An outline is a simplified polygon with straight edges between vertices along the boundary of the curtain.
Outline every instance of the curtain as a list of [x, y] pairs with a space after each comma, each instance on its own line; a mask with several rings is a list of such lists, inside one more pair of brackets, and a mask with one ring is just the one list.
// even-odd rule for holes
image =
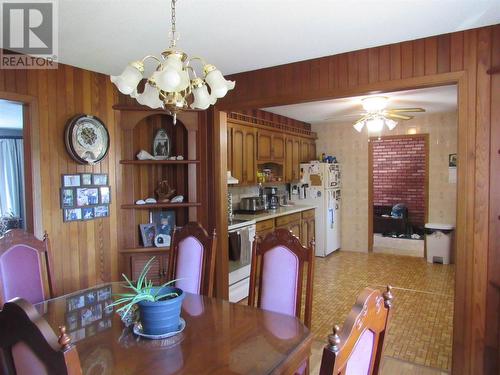
[[16, 216], [22, 218], [24, 223], [24, 212], [25, 208], [24, 195], [24, 162], [23, 139], [5, 138], [0, 140], [0, 215], [10, 214], [11, 212]]

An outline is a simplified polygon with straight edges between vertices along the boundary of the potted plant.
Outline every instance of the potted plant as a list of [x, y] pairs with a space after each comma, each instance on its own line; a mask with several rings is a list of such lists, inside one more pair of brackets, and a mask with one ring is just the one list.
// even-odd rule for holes
[[110, 306], [122, 305], [117, 311], [118, 313], [122, 312], [123, 316], [127, 316], [136, 304], [139, 312], [139, 319], [142, 326], [143, 333], [150, 335], [162, 335], [179, 330], [180, 321], [180, 313], [183, 300], [185, 296], [184, 292], [178, 288], [169, 286], [178, 280], [172, 280], [159, 286], [153, 286], [152, 280], [147, 280], [146, 276], [151, 268], [151, 264], [155, 258], [153, 256], [146, 264], [141, 272], [135, 285], [128, 279], [126, 275], [122, 274], [127, 284], [125, 287], [131, 290], [129, 293], [120, 293], [115, 295], [119, 298]]

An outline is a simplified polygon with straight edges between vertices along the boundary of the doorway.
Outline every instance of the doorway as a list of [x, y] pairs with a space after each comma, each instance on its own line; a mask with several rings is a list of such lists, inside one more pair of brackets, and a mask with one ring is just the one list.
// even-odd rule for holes
[[369, 204], [372, 208], [373, 215], [368, 219], [372, 221], [372, 229], [370, 250], [376, 252], [421, 257], [425, 257], [424, 234], [424, 227], [428, 219], [429, 173], [429, 134], [404, 134], [378, 137], [370, 137], [369, 142], [368, 170], [369, 178]]
[[23, 103], [5, 100], [0, 100], [0, 236], [8, 230], [19, 228], [26, 229], [27, 225], [26, 205], [25, 180], [24, 139], [23, 140], [24, 117]]

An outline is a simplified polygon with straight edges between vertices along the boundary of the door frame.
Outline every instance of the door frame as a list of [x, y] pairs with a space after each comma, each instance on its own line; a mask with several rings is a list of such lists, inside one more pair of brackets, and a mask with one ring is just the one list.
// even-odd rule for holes
[[[474, 229], [474, 221], [466, 218], [475, 218], [476, 191], [474, 183], [476, 170], [475, 157], [475, 141], [476, 133], [474, 111], [469, 102], [469, 95], [474, 95], [469, 89], [469, 71], [461, 71], [364, 84], [356, 87], [325, 90], [319, 90], [307, 96], [299, 93], [291, 95], [261, 97], [257, 100], [244, 98], [238, 102], [234, 102], [227, 105], [222, 102], [214, 109], [215, 114], [214, 118], [215, 132], [222, 131], [215, 137], [216, 151], [220, 151], [218, 162], [213, 165], [218, 177], [226, 171], [226, 136], [225, 111], [239, 110], [301, 103], [374, 94], [457, 84], [458, 123], [457, 164], [457, 194], [456, 199], [457, 219], [455, 235], [456, 240], [454, 305], [453, 322], [452, 366], [452, 372], [459, 371], [464, 355], [472, 355], [474, 351], [471, 338], [475, 334], [471, 331], [480, 329], [480, 323], [474, 324], [473, 308], [484, 310], [487, 301], [480, 301], [481, 295], [473, 291], [471, 284], [477, 272], [487, 272], [487, 265], [477, 265], [475, 251], [469, 251], [475, 246]], [[214, 185], [218, 200], [216, 210], [219, 216], [216, 221], [217, 230], [223, 239], [227, 234], [227, 215], [219, 215], [228, 208], [222, 197], [228, 191], [224, 180], [219, 177]], [[218, 149], [218, 141], [225, 147], [221, 150]], [[473, 123], [468, 126], [469, 119]], [[470, 86], [475, 90], [474, 84]], [[223, 285], [223, 289], [228, 287]]]
[[[425, 146], [425, 161], [424, 202], [424, 218], [425, 222], [428, 222], [429, 208], [429, 159], [430, 155], [429, 144], [429, 133], [418, 133], [416, 134], [386, 135], [380, 136], [373, 136], [369, 138], [368, 143], [368, 252], [373, 252], [373, 235], [374, 237], [373, 228], [373, 145], [372, 141], [383, 139], [412, 138], [424, 138]], [[424, 258], [426, 258], [426, 248], [424, 244]]]
[[14, 93], [10, 92], [0, 91], [0, 99], [22, 103], [23, 107], [23, 134], [25, 178], [24, 177], [25, 194], [26, 230], [31, 233], [40, 238], [43, 236], [41, 189], [40, 160], [40, 142], [38, 116], [38, 102], [36, 97], [32, 96]]

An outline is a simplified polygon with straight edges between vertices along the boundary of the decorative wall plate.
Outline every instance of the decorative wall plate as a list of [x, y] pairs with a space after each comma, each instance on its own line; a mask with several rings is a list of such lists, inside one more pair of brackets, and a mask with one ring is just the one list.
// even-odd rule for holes
[[68, 121], [65, 131], [65, 142], [67, 150], [71, 157], [80, 164], [88, 164], [92, 165], [100, 162], [106, 155], [109, 149], [110, 142], [108, 130], [102, 121], [97, 117], [89, 115], [77, 115]]

